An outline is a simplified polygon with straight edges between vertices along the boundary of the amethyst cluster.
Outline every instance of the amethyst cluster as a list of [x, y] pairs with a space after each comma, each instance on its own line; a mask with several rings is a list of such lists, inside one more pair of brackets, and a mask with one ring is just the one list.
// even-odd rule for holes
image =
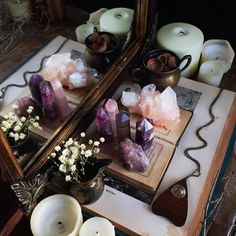
[[[69, 114], [70, 110], [69, 106], [63, 91], [62, 87], [58, 86], [52, 86], [55, 84], [45, 80], [41, 75], [35, 74], [30, 77], [28, 85], [31, 93], [31, 97], [23, 97], [17, 100], [18, 108], [15, 109], [16, 114], [19, 116], [25, 116], [27, 108], [33, 105], [35, 114], [42, 118], [45, 122], [45, 126], [46, 125], [52, 128], [55, 128], [65, 116], [65, 111]], [[62, 116], [60, 110], [64, 112]]]
[[149, 160], [145, 152], [148, 149], [152, 146], [154, 138], [154, 129], [153, 125], [152, 120], [143, 118], [139, 119], [136, 124], [136, 131], [135, 142], [131, 141], [130, 126], [130, 118], [128, 113], [124, 111], [119, 111], [116, 101], [110, 98], [103, 106], [99, 107], [96, 113], [96, 128], [98, 133], [103, 136], [107, 137], [111, 137], [119, 143], [119, 148], [120, 152], [121, 160], [125, 168], [133, 172], [143, 172], [147, 170], [149, 164]]

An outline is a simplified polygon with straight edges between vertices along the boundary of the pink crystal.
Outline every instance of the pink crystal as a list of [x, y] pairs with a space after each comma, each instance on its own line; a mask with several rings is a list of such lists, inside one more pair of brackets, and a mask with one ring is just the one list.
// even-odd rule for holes
[[70, 108], [66, 97], [60, 81], [56, 79], [50, 80], [52, 88], [54, 92], [56, 101], [56, 105], [58, 109], [61, 119], [63, 120], [70, 114], [71, 110], [71, 108]]
[[156, 87], [152, 84], [146, 86], [142, 89], [141, 93], [135, 92], [131, 90], [130, 92], [124, 91], [122, 95], [121, 101], [123, 105], [127, 107], [131, 113], [135, 113], [147, 118], [152, 119], [155, 126], [170, 128], [175, 125], [179, 122], [180, 112], [177, 102], [176, 94], [172, 88], [168, 86], [161, 94], [159, 91], [155, 91]]
[[147, 170], [148, 169], [149, 161], [148, 157], [146, 155], [141, 146], [135, 143], [131, 140], [129, 138], [125, 138], [120, 144], [121, 154], [121, 160], [123, 163], [124, 167], [130, 171], [135, 172], [143, 172]]
[[116, 100], [112, 99], [108, 99], [108, 100], [105, 104], [105, 108], [108, 113], [108, 114], [111, 124], [112, 129], [113, 137], [117, 137], [117, 133], [116, 120], [116, 115], [119, 111], [118, 106]]
[[108, 114], [108, 113], [104, 107], [99, 107], [96, 113], [96, 127], [99, 134], [105, 136], [112, 136], [112, 129], [110, 121]]

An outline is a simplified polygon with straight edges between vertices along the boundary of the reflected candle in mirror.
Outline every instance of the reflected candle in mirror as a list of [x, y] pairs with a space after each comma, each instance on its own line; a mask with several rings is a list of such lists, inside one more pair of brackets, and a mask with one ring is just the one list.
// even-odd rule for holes
[[218, 87], [220, 84], [222, 77], [224, 73], [224, 66], [220, 62], [216, 60], [211, 60], [213, 61], [207, 61], [202, 64], [201, 64], [198, 75], [198, 81], [211, 85]]
[[111, 223], [110, 221], [105, 218], [101, 217], [93, 217], [91, 218], [84, 222], [85, 223], [81, 226], [79, 234], [81, 236], [115, 236], [115, 231], [114, 227]]

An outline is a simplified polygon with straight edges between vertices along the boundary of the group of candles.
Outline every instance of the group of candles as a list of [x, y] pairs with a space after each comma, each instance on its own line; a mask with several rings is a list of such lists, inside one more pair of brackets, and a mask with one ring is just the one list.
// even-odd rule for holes
[[[168, 49], [174, 52], [181, 58], [185, 55], [191, 55], [192, 59], [190, 64], [187, 69], [182, 72], [181, 75], [188, 78], [192, 77], [196, 73], [198, 73], [197, 80], [214, 86], [219, 86], [224, 73], [226, 73], [231, 67], [234, 56], [234, 52], [230, 44], [227, 40], [221, 39], [214, 39], [208, 40], [204, 42], [204, 36], [200, 29], [193, 25], [180, 22], [175, 23], [171, 23], [164, 26], [157, 32], [157, 47]], [[198, 70], [198, 65], [200, 65]]]

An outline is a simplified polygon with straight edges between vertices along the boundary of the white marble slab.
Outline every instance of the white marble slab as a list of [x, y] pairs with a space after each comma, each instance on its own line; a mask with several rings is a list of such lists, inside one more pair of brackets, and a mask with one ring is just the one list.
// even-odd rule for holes
[[[192, 151], [191, 155], [199, 161], [201, 165], [202, 174], [199, 178], [191, 177], [187, 180], [188, 190], [188, 202], [189, 206], [187, 219], [184, 227], [176, 227], [166, 218], [156, 215], [151, 212], [150, 206], [138, 200], [107, 186], [101, 198], [93, 204], [85, 206], [90, 210], [100, 214], [142, 236], [163, 236], [168, 235], [179, 236], [186, 235], [194, 219], [194, 214], [202, 193], [204, 186], [207, 181], [207, 175], [211, 166], [215, 152], [221, 136], [228, 115], [234, 99], [235, 93], [230, 91], [224, 90], [213, 108], [213, 112], [216, 117], [215, 122], [208, 127], [203, 129], [201, 135], [208, 141], [208, 146], [201, 150]], [[202, 94], [195, 109], [191, 120], [180, 141], [172, 160], [161, 184], [158, 189], [157, 194], [161, 193], [174, 183], [190, 174], [196, 167], [194, 163], [186, 158], [183, 152], [187, 147], [198, 146], [203, 143], [197, 138], [195, 133], [198, 128], [210, 120], [208, 108], [220, 89], [212, 86], [184, 78], [181, 78], [179, 85], [188, 88], [201, 92]]]

